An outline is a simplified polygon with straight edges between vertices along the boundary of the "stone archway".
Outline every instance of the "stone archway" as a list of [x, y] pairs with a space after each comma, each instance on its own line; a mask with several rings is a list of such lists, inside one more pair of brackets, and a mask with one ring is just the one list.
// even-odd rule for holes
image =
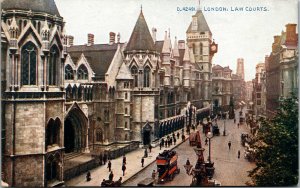
[[143, 145], [147, 145], [151, 144], [151, 131], [152, 129], [151, 125], [147, 122], [145, 126], [143, 128]]
[[77, 105], [75, 106], [77, 107], [72, 108], [68, 113], [65, 118], [64, 127], [64, 139], [65, 153], [78, 152], [82, 152], [87, 146], [88, 148], [87, 140], [87, 136], [88, 120], [85, 115]]

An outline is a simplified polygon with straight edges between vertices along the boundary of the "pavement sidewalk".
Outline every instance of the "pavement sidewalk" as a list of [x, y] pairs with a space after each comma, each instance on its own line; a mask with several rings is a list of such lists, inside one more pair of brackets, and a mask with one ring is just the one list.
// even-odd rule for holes
[[[141, 160], [144, 155], [144, 149], [140, 148], [131, 152], [126, 154], [126, 169], [124, 177], [122, 171], [122, 167], [123, 157], [121, 157], [111, 160], [112, 165], [112, 169], [114, 176], [114, 181], [117, 181], [122, 176], [122, 183], [123, 183], [141, 171], [155, 161], [158, 154], [165, 150], [170, 150], [178, 146], [183, 143], [180, 136], [176, 143], [176, 145], [172, 145], [168, 148], [162, 147], [160, 151], [159, 146], [152, 148], [151, 154], [148, 148], [148, 157], [144, 161], [144, 167], [141, 166]], [[83, 174], [65, 182], [66, 186], [100, 186], [103, 179], [108, 180], [109, 174], [110, 173], [107, 167], [107, 162], [106, 165], [103, 165], [91, 170], [90, 171], [92, 180], [88, 182], [86, 180], [86, 173]], [[185, 134], [186, 137], [185, 142], [189, 138], [189, 134]], [[175, 134], [179, 131], [181, 136], [181, 130], [175, 131]], [[151, 175], [149, 173], [149, 178]], [[152, 169], [155, 170], [157, 169]]]

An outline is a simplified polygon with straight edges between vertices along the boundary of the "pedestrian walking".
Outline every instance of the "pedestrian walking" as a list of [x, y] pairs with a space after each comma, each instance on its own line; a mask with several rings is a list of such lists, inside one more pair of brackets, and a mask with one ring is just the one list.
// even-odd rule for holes
[[123, 155], [123, 164], [126, 164], [126, 157], [127, 156]]
[[152, 179], [155, 180], [156, 174], [155, 170], [153, 170], [152, 175]]
[[112, 165], [110, 159], [108, 162], [108, 166], [106, 167], [110, 170], [108, 171], [111, 172], [111, 167]]
[[144, 167], [144, 158], [142, 158], [141, 161], [142, 167]]
[[111, 171], [109, 175], [109, 180], [112, 181], [113, 181], [113, 177], [114, 177], [113, 171]]
[[234, 117], [234, 125], [236, 123], [236, 119]]
[[151, 154], [152, 147], [151, 143], [150, 145], [149, 143], [149, 151]]
[[231, 147], [231, 141], [229, 141], [228, 143], [229, 151]]
[[123, 176], [125, 175], [126, 167], [124, 163], [123, 164], [122, 166]]
[[90, 181], [91, 179], [91, 175], [90, 171], [88, 171], [86, 177], [86, 181]]
[[177, 138], [179, 141], [180, 134], [181, 133], [177, 132]]
[[159, 145], [160, 149], [161, 151], [162, 143], [161, 141]]
[[147, 158], [148, 156], [148, 152], [146, 147], [144, 153], [144, 158]]
[[173, 131], [172, 136], [174, 139], [175, 137], [175, 133]]
[[237, 125], [239, 129], [240, 123], [237, 124]]
[[206, 137], [205, 141], [205, 145], [208, 145], [208, 139]]
[[176, 145], [176, 138], [174, 138], [173, 141], [174, 141], [174, 145]]
[[238, 150], [238, 158], [240, 158], [240, 150]]
[[168, 142], [166, 139], [165, 144], [166, 149], [167, 148]]
[[104, 166], [106, 164], [107, 160], [107, 154], [104, 154], [103, 159]]

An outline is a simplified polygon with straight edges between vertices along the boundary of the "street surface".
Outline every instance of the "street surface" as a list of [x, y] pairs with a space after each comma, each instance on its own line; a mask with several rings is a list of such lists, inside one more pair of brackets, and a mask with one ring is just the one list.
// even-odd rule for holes
[[[224, 120], [218, 120], [218, 125], [220, 129], [220, 136], [214, 136], [211, 140], [211, 159], [213, 163], [214, 161], [215, 173], [213, 179], [220, 181], [222, 186], [245, 186], [247, 181], [250, 180], [247, 172], [255, 167], [255, 163], [251, 163], [244, 159], [244, 148], [241, 144], [241, 140], [240, 137], [241, 133], [250, 132], [248, 127], [246, 127], [246, 124], [242, 125], [238, 128], [236, 123], [234, 124], [233, 120], [226, 120], [226, 136], [223, 136], [224, 124]], [[186, 162], [188, 157], [192, 165], [195, 165], [197, 157], [192, 147], [190, 146], [188, 141], [185, 142], [174, 149], [179, 155], [178, 164], [179, 169], [180, 167], [180, 173], [176, 175], [173, 181], [167, 182], [158, 186], [189, 186], [192, 180], [192, 176], [187, 175], [183, 166]], [[144, 179], [151, 176], [153, 170], [157, 170], [155, 165], [157, 164], [153, 163], [136, 175], [128, 179], [122, 186], [137, 186], [138, 183]], [[202, 146], [205, 148], [204, 155], [206, 161], [208, 157], [208, 145], [205, 145], [205, 136], [202, 132], [202, 126], [198, 126], [197, 129], [201, 132]], [[241, 153], [240, 159], [237, 158], [239, 149]], [[231, 141], [231, 148], [229, 151], [228, 144], [229, 141]], [[237, 113], [235, 117], [239, 117]], [[163, 151], [163, 147], [161, 151]]]

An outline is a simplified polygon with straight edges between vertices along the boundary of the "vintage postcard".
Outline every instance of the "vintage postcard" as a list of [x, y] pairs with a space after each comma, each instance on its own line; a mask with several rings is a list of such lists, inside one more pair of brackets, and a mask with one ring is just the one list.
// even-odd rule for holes
[[104, 187], [139, 186], [296, 186], [299, 180], [298, 143], [298, 89], [299, 84], [298, 47], [298, 0], [87, 0], [1, 0], [1, 186], [14, 187], [100, 186]]

